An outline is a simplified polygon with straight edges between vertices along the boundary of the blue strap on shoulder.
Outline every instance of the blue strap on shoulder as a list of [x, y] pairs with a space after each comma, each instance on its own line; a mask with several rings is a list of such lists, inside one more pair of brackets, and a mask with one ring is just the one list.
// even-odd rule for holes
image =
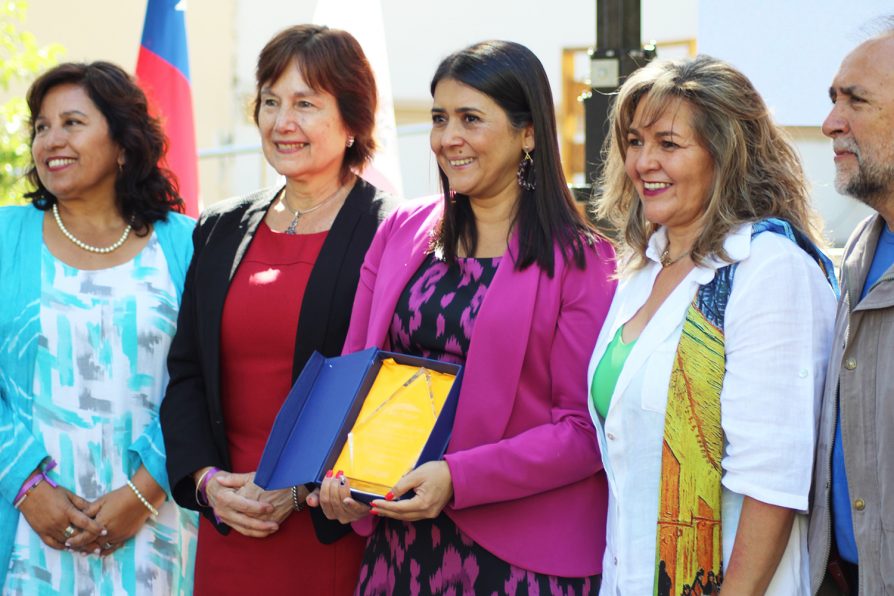
[[[722, 331], [724, 327], [725, 310], [728, 302], [736, 269], [738, 264], [732, 263], [717, 270], [713, 280], [700, 288], [696, 297], [696, 308], [714, 325]], [[752, 229], [752, 238], [764, 232], [772, 232], [783, 236], [794, 242], [812, 258], [818, 264], [835, 293], [836, 299], [840, 296], [840, 289], [832, 262], [823, 252], [818, 249], [812, 241], [786, 221], [778, 218], [768, 218], [754, 223]]]

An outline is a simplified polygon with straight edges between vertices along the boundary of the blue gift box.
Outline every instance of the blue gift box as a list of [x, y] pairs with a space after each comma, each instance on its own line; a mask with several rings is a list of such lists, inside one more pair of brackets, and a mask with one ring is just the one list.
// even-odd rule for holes
[[[462, 374], [462, 366], [434, 360], [370, 348], [356, 353], [327, 359], [316, 351], [310, 358], [289, 393], [276, 418], [256, 472], [255, 483], [263, 488], [271, 490], [306, 484], [320, 485], [327, 470], [332, 469], [359, 414], [366, 396], [376, 378], [383, 360], [392, 358], [399, 364], [422, 367], [456, 376], [455, 380], [416, 465], [441, 459], [447, 447], [453, 426]], [[366, 503], [385, 496], [352, 490], [353, 498]]]

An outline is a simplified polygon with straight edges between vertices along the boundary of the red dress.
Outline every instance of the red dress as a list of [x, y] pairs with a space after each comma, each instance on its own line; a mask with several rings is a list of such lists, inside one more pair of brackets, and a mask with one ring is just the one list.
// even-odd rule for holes
[[[327, 234], [289, 235], [276, 233], [262, 222], [230, 285], [223, 312], [221, 338], [221, 373], [222, 403], [233, 472], [241, 473], [255, 471], [273, 422], [290, 388], [296, 332], [301, 305], [308, 279]], [[261, 593], [266, 594], [351, 594], [355, 586], [365, 541], [352, 533], [328, 546], [317, 541], [309, 514], [304, 511], [289, 516], [276, 533], [264, 538], [250, 538], [233, 531], [223, 537], [203, 516], [200, 523], [197, 554], [195, 588], [197, 594]]]

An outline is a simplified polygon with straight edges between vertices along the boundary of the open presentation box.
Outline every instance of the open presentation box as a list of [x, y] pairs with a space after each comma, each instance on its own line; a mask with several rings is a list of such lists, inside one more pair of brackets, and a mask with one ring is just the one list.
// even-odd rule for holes
[[353, 498], [366, 503], [384, 496], [402, 475], [423, 463], [440, 459], [446, 450], [453, 424], [462, 376], [462, 367], [458, 365], [371, 348], [360, 352], [328, 359], [315, 351], [297, 379], [279, 412], [267, 441], [254, 481], [268, 491], [303, 484], [320, 484], [328, 470], [343, 470], [351, 483]]

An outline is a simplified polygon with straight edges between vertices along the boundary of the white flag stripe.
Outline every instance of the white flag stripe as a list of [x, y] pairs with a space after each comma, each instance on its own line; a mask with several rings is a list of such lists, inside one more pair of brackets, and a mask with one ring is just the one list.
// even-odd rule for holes
[[357, 39], [364, 51], [375, 75], [378, 91], [375, 137], [378, 147], [372, 162], [362, 173], [363, 177], [376, 186], [393, 194], [397, 197], [402, 197], [402, 181], [399, 162], [398, 142], [394, 112], [391, 81], [380, 0], [318, 0], [313, 22], [348, 31]]

